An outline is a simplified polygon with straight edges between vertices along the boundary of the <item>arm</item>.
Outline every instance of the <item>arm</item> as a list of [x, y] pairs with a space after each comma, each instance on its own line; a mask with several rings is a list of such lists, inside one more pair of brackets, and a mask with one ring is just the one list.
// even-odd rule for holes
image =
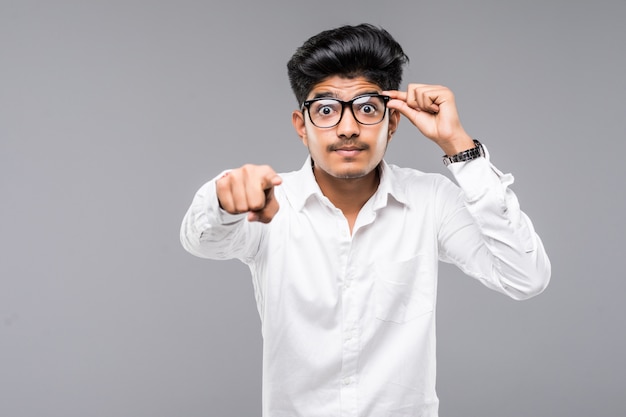
[[551, 272], [551, 266], [543, 245], [530, 220], [521, 210], [516, 196], [508, 187], [513, 181], [513, 177], [509, 174], [504, 175], [491, 165], [488, 152], [486, 158], [479, 158], [471, 161], [451, 164], [449, 168], [461, 187], [462, 193], [450, 192], [442, 211], [441, 227], [439, 231], [440, 257], [441, 261], [454, 263], [467, 274], [478, 279], [486, 286], [518, 300], [527, 299], [542, 292], [548, 284]]
[[[551, 271], [550, 263], [540, 240], [536, 234], [530, 220], [520, 209], [516, 196], [508, 187], [513, 181], [512, 175], [504, 175], [490, 165], [488, 153], [485, 157], [466, 162], [453, 163], [448, 166], [463, 192], [459, 193], [447, 189], [442, 210], [441, 228], [439, 234], [441, 260], [455, 263], [466, 273], [480, 280], [489, 287], [517, 299], [524, 299], [540, 293], [548, 283]], [[398, 111], [410, 120], [422, 134], [440, 146], [446, 155], [451, 156], [474, 147], [474, 143], [461, 125], [452, 92], [446, 87], [410, 83], [406, 92], [393, 91], [383, 92], [392, 98], [388, 106], [392, 110]]]
[[274, 197], [274, 187], [281, 183], [281, 178], [268, 166], [245, 165], [240, 168], [226, 172], [203, 185], [196, 194], [182, 222], [180, 233], [181, 243], [186, 250], [196, 256], [214, 259], [223, 259], [238, 258], [244, 260], [252, 255], [258, 245], [261, 229], [256, 222], [269, 223], [280, 207]]

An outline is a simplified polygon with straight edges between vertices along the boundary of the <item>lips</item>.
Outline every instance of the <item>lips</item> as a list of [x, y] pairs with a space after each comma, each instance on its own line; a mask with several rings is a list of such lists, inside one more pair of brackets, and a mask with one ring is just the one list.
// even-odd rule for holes
[[340, 148], [335, 151], [335, 152], [340, 155], [344, 157], [354, 157], [358, 155], [362, 150], [363, 149], [357, 148]]
[[334, 153], [339, 156], [346, 159], [352, 159], [357, 157], [360, 153], [369, 149], [369, 144], [359, 142], [351, 141], [341, 142], [329, 145], [327, 149], [330, 152]]

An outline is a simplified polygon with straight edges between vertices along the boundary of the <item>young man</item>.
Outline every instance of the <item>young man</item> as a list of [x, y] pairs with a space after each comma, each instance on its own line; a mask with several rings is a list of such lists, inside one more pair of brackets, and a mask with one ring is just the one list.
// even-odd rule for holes
[[[459, 120], [452, 91], [442, 86], [409, 84], [407, 91], [398, 91], [406, 56], [398, 43], [384, 30], [368, 24], [325, 31], [303, 43], [288, 63], [289, 78], [300, 107], [291, 114], [294, 127], [310, 154], [301, 170], [279, 175], [268, 166], [245, 165], [217, 176], [199, 189], [181, 227], [181, 243], [191, 254], [212, 259], [238, 258], [249, 266], [263, 329], [263, 417], [399, 416], [438, 416], [438, 400], [435, 390], [435, 313], [438, 261], [451, 262], [488, 287], [520, 301], [540, 293], [550, 280], [550, 264], [541, 242], [508, 186], [514, 179], [492, 167], [486, 149], [465, 132]], [[428, 174], [387, 164], [383, 159], [387, 146], [397, 128], [402, 114], [424, 135], [442, 148], [444, 161], [460, 186], [439, 174]]]

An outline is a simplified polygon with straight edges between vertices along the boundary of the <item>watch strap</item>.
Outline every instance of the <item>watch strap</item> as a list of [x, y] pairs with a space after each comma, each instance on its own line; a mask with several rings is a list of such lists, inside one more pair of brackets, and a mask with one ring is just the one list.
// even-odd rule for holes
[[450, 156], [445, 155], [442, 157], [444, 165], [448, 166], [449, 164], [458, 162], [462, 162], [472, 160], [480, 157], [484, 157], [485, 153], [484, 149], [482, 145], [478, 140], [474, 139], [473, 141], [476, 147], [461, 152], [454, 155]]

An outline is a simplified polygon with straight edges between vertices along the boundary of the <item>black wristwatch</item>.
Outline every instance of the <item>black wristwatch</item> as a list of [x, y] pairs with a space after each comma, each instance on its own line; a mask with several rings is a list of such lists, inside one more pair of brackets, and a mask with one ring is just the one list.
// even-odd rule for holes
[[473, 141], [475, 145], [475, 147], [471, 149], [463, 151], [452, 156], [445, 155], [442, 157], [444, 165], [447, 166], [452, 163], [472, 160], [480, 157], [484, 157], [485, 153], [484, 149], [482, 145], [478, 140], [474, 139]]

